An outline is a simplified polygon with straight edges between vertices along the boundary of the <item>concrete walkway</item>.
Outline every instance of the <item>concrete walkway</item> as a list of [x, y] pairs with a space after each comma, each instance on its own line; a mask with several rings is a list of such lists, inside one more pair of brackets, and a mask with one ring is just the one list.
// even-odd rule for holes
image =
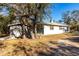
[[6, 36], [8, 37], [4, 37], [0, 38], [0, 40], [6, 40], [10, 38], [10, 36]]

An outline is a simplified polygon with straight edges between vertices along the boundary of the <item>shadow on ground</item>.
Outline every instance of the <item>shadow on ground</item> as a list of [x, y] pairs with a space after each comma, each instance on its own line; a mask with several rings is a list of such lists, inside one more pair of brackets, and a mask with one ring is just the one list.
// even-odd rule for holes
[[[79, 54], [79, 48], [72, 46], [59, 45], [58, 48], [49, 47], [48, 45], [41, 43], [42, 44], [46, 46], [48, 46], [46, 47], [50, 49], [45, 52], [41, 51], [43, 52], [39, 52], [39, 55], [42, 56], [78, 56]], [[54, 44], [55, 44], [55, 43], [54, 42]]]
[[79, 42], [79, 36], [75, 37], [67, 38], [69, 40], [75, 42]]

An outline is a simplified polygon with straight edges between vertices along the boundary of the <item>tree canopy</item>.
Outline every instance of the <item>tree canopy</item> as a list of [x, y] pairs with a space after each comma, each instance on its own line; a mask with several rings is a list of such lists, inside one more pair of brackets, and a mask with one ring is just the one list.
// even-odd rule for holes
[[79, 31], [79, 10], [74, 10], [72, 11], [68, 11], [64, 13], [62, 17], [63, 17], [65, 23], [69, 25], [72, 32], [73, 31]]
[[[51, 20], [50, 14], [51, 12], [50, 12], [50, 6], [51, 6], [51, 4], [48, 4], [46, 3], [46, 4], [42, 4], [42, 3], [30, 3], [30, 4], [28, 3], [26, 4], [25, 3], [19, 3], [17, 4], [15, 3], [15, 4], [0, 4], [0, 7], [2, 7], [0, 9], [4, 7], [7, 7], [8, 12], [9, 11], [9, 13], [6, 19], [5, 19], [6, 20], [5, 23], [7, 23], [5, 25], [9, 23], [11, 23], [12, 20], [14, 20], [15, 18], [19, 17], [20, 22], [22, 25], [28, 25], [28, 26], [31, 26], [32, 31], [35, 34], [36, 33], [36, 26], [38, 22], [43, 22], [43, 20], [46, 20], [44, 18], [49, 18], [49, 20]], [[1, 26], [4, 26], [1, 24]], [[2, 21], [2, 19], [0, 21]], [[22, 26], [24, 28], [24, 26]], [[9, 20], [7, 21], [7, 20]], [[1, 16], [2, 17], [2, 16]], [[5, 18], [5, 17], [4, 17]], [[4, 20], [3, 20], [4, 21]]]

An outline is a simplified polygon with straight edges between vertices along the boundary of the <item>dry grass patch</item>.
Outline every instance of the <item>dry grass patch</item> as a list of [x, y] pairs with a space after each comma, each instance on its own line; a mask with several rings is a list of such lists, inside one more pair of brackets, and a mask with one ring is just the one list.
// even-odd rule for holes
[[27, 56], [25, 55], [30, 56], [35, 55], [39, 55], [44, 53], [45, 54], [49, 54], [50, 50], [51, 52], [51, 47], [56, 48], [57, 48], [57, 43], [55, 43], [56, 41], [62, 39], [62, 38], [66, 38], [70, 37], [64, 34], [59, 34], [55, 35], [43, 36], [39, 39], [40, 38], [36, 39], [31, 40], [33, 39], [20, 39], [8, 40], [0, 41], [0, 57], [1, 55], [4, 56]]

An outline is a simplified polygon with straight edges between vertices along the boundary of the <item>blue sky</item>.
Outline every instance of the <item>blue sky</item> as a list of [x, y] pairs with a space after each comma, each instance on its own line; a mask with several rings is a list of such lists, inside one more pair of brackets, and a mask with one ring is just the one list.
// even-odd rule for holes
[[1, 14], [5, 16], [8, 15], [9, 11], [7, 11], [5, 7], [0, 11], [0, 15]]
[[[62, 14], [67, 11], [78, 10], [79, 10], [79, 3], [53, 3], [51, 7], [52, 11], [52, 18], [57, 21], [57, 20], [61, 20], [62, 18]], [[0, 15], [1, 14], [7, 15], [8, 11], [7, 12], [5, 8], [4, 7], [1, 13], [0, 11]]]
[[54, 3], [56, 4], [52, 4], [52, 18], [57, 21], [57, 20], [61, 20], [62, 18], [62, 14], [67, 11], [78, 10], [79, 10], [79, 3]]

